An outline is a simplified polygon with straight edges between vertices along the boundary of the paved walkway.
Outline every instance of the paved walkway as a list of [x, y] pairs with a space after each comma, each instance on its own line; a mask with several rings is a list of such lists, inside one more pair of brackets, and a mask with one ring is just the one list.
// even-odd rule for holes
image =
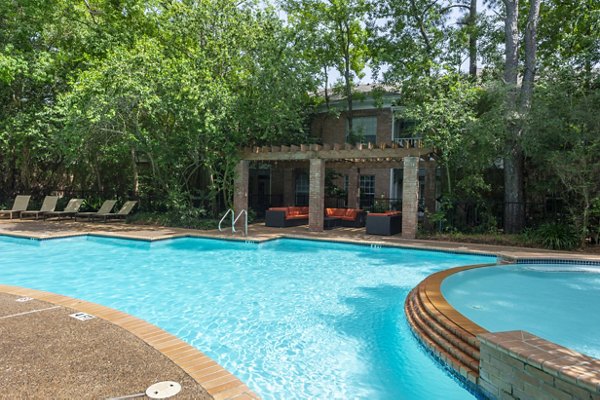
[[[69, 317], [73, 310], [37, 300], [21, 303], [16, 301], [16, 296], [3, 293], [0, 289], [0, 389], [0, 398], [66, 398], [105, 398], [142, 392], [151, 384], [159, 381], [172, 380], [180, 382], [184, 389], [177, 398], [203, 399], [212, 397], [194, 379], [165, 356], [129, 332], [100, 318], [81, 322]], [[319, 233], [309, 232], [306, 226], [290, 228], [267, 228], [260, 224], [250, 225], [248, 237], [215, 231], [202, 231], [116, 223], [89, 223], [69, 221], [36, 221], [2, 220], [0, 224], [0, 234], [44, 239], [90, 234], [149, 240], [193, 236], [262, 241], [281, 237], [302, 238], [413, 247], [417, 248], [499, 254], [507, 258], [557, 258], [600, 260], [600, 255], [575, 252], [555, 252], [546, 250], [419, 240], [404, 240], [397, 236], [387, 237], [365, 235], [364, 229], [340, 228]], [[237, 389], [225, 389], [236, 395], [231, 398], [252, 398], [252, 393], [246, 394]]]
[[161, 353], [130, 333], [100, 318], [83, 321], [70, 317], [76, 310], [42, 301], [36, 300], [21, 302], [15, 301], [21, 297], [0, 292], [0, 399], [99, 399], [143, 393], [152, 384], [163, 381], [174, 381], [181, 384], [182, 390], [174, 399], [211, 399], [209, 395], [198, 383]]

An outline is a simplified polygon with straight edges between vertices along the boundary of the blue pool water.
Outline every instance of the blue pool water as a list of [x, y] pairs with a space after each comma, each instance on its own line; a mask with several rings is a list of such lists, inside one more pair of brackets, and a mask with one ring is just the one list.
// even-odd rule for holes
[[551, 341], [600, 359], [600, 266], [569, 264], [517, 264], [515, 265], [492, 267], [464, 271], [446, 278], [442, 285], [442, 292], [450, 304], [467, 317], [490, 331], [525, 330]]
[[94, 237], [86, 237], [40, 241], [0, 237], [0, 283], [50, 291], [99, 303], [140, 317], [172, 333], [203, 351], [241, 379], [265, 399], [343, 399], [358, 398], [381, 399], [468, 399], [474, 397], [458, 384], [422, 349], [411, 333], [403, 312], [404, 298], [416, 284], [433, 272], [460, 265], [494, 262], [493, 258], [487, 257], [383, 248], [300, 240], [280, 240], [259, 244], [190, 238], [164, 241], [154, 243]]

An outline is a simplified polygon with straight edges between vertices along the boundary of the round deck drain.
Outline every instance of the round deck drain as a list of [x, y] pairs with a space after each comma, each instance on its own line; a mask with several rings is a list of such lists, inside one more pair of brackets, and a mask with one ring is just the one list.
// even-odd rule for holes
[[169, 398], [177, 394], [181, 391], [181, 386], [179, 383], [171, 381], [165, 381], [156, 383], [147, 388], [146, 395], [151, 399], [164, 399]]

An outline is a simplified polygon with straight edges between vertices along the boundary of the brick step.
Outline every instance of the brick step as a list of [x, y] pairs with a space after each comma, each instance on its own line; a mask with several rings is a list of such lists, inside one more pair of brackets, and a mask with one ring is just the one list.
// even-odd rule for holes
[[426, 314], [421, 317], [435, 332], [444, 336], [455, 347], [459, 349], [470, 357], [477, 360], [480, 358], [479, 347], [474, 345], [469, 339], [469, 336], [467, 332], [457, 327], [446, 318], [441, 318], [439, 313], [433, 312], [431, 307], [433, 307], [429, 302], [425, 303], [423, 301], [423, 297], [417, 292], [412, 297], [412, 306], [414, 310]]
[[476, 384], [479, 378], [478, 369], [473, 369], [473, 367], [464, 363], [447, 352], [443, 347], [420, 328], [420, 323], [415, 318], [416, 314], [406, 309], [409, 305], [405, 304], [405, 310], [408, 321], [412, 328], [414, 333], [417, 335], [424, 345], [451, 368], [472, 383]]
[[423, 282], [412, 290], [416, 291], [416, 295], [421, 303], [422, 307], [427, 313], [447, 330], [451, 332], [467, 344], [475, 351], [479, 352], [479, 342], [476, 336], [457, 325], [456, 323], [449, 319], [434, 306], [427, 295], [426, 286]]
[[[430, 318], [428, 314], [421, 308], [417, 301], [418, 296], [410, 296], [405, 308], [408, 315], [410, 315], [410, 319], [418, 328], [418, 333], [424, 334], [442, 350], [453, 361], [458, 365], [460, 373], [464, 370], [477, 376], [479, 365], [479, 359], [461, 349], [461, 347], [469, 347], [462, 340]], [[440, 330], [438, 331], [431, 327], [435, 325]], [[460, 346], [456, 344], [460, 342]]]

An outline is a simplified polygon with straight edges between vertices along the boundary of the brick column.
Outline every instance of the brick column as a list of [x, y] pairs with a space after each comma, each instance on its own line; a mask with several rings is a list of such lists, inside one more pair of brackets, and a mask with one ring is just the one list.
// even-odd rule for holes
[[285, 167], [283, 171], [283, 206], [291, 206], [295, 205], [295, 189], [294, 172], [293, 168]]
[[325, 161], [321, 159], [311, 159], [310, 162], [309, 187], [309, 230], [312, 231], [319, 232], [323, 231], [324, 225], [324, 211], [325, 165]]
[[428, 161], [424, 163], [425, 165], [424, 200], [425, 210], [425, 214], [424, 225], [426, 230], [432, 230], [434, 227], [427, 215], [436, 211], [436, 161]]
[[237, 165], [235, 170], [234, 187], [234, 208], [236, 216], [243, 209], [248, 210], [248, 203], [249, 169], [249, 161], [245, 160], [240, 160]]
[[360, 203], [359, 180], [359, 172], [357, 167], [351, 167], [348, 171], [348, 186], [347, 190], [348, 202], [347, 208], [359, 208]]
[[402, 237], [408, 239], [412, 239], [416, 238], [418, 218], [418, 204], [419, 200], [418, 167], [419, 157], [405, 157], [403, 161], [403, 186], [402, 209]]

